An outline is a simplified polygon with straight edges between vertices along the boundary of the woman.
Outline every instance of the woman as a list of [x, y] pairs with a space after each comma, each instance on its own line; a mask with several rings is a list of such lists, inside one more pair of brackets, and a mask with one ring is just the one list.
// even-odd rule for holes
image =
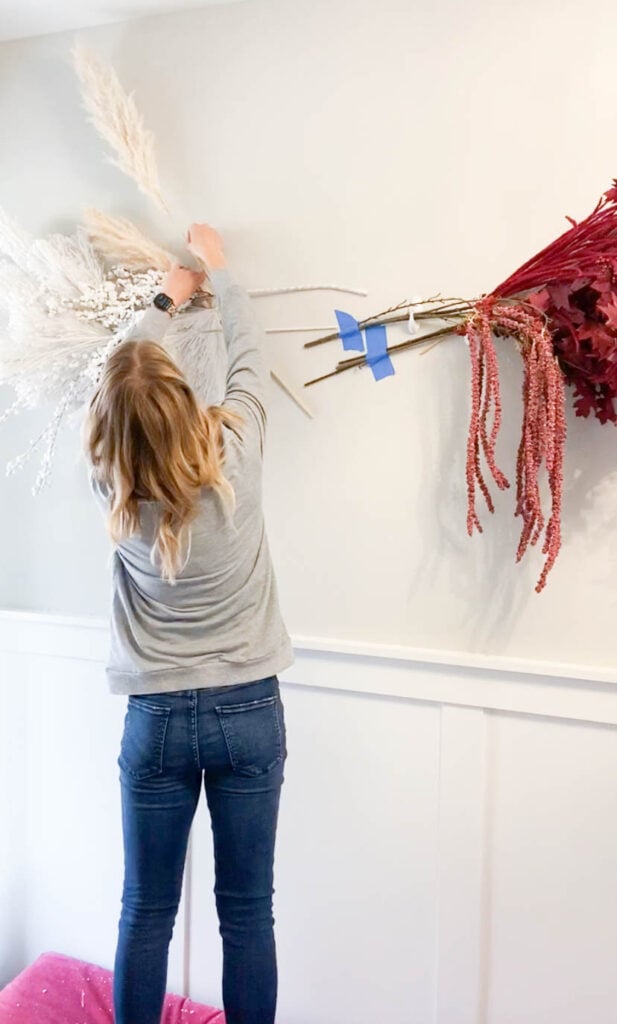
[[261, 507], [265, 377], [259, 352], [260, 332], [246, 294], [229, 276], [219, 235], [208, 225], [192, 224], [187, 235], [190, 250], [206, 268], [220, 308], [228, 356], [225, 400], [220, 407], [200, 408], [187, 381], [159, 344], [176, 308], [189, 300], [205, 275], [174, 266], [136, 330], [111, 353], [90, 407], [85, 436], [93, 490], [106, 512], [114, 547], [110, 659], [107, 672], [112, 691], [129, 695], [120, 756], [125, 872], [114, 981], [115, 1024], [159, 1024], [166, 985], [167, 953], [180, 896], [188, 837], [203, 780], [214, 840], [216, 905], [223, 945], [223, 998], [227, 1024], [274, 1024], [277, 974], [272, 908], [274, 845], [286, 747], [284, 714], [276, 674], [293, 662], [290, 640], [281, 618]]

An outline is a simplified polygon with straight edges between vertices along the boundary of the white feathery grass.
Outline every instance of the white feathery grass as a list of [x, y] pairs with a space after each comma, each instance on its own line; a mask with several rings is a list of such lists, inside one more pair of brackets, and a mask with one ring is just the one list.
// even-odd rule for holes
[[102, 287], [104, 279], [103, 269], [85, 232], [79, 229], [71, 236], [56, 234], [35, 241], [32, 246], [32, 252], [40, 269], [37, 274], [46, 291], [67, 299], [76, 298], [80, 295]]
[[30, 275], [10, 259], [0, 259], [0, 310], [8, 310], [19, 304], [22, 305], [31, 303], [33, 299], [33, 292], [36, 288]]
[[12, 383], [15, 378], [47, 373], [53, 370], [56, 374], [62, 367], [66, 381], [70, 381], [81, 358], [105, 342], [110, 336], [109, 330], [94, 321], [84, 321], [68, 311], [50, 317], [45, 309], [31, 298], [27, 305], [14, 305], [10, 308], [7, 329], [0, 339], [0, 383]]
[[35, 263], [32, 253], [33, 239], [20, 225], [0, 207], [0, 254], [9, 257], [24, 273], [33, 274], [36, 270]]
[[172, 255], [142, 233], [138, 227], [129, 219], [121, 217], [113, 217], [95, 208], [86, 208], [81, 215], [85, 230], [92, 245], [100, 256], [109, 264], [119, 264], [130, 269], [143, 270], [151, 268], [166, 271], [170, 268], [175, 259]]
[[140, 190], [152, 200], [160, 210], [168, 212], [160, 190], [155, 154], [155, 136], [146, 126], [134, 100], [133, 93], [127, 94], [122, 86], [114, 68], [77, 40], [72, 51], [74, 67], [82, 86], [83, 103], [91, 121], [100, 135], [109, 145], [115, 154], [110, 160], [117, 167], [134, 180]]

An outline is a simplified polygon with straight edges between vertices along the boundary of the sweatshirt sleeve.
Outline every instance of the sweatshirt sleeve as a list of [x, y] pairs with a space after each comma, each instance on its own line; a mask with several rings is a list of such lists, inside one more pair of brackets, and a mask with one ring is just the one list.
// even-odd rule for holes
[[209, 277], [219, 306], [228, 356], [228, 366], [226, 382], [225, 405], [235, 405], [240, 413], [249, 413], [256, 425], [259, 432], [260, 444], [263, 449], [266, 419], [265, 405], [266, 373], [259, 346], [265, 334], [257, 321], [247, 292], [231, 278], [228, 269], [210, 270]]
[[103, 483], [97, 480], [94, 468], [88, 461], [87, 468], [89, 485], [96, 502], [101, 510], [106, 513], [109, 513], [109, 502], [110, 496], [108, 487]]
[[131, 330], [125, 340], [129, 341], [151, 341], [159, 343], [162, 341], [171, 321], [169, 314], [153, 305], [150, 305], [141, 318]]

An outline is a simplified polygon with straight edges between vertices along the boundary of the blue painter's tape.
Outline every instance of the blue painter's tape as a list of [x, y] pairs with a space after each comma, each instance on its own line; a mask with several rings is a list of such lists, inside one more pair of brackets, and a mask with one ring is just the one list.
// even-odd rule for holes
[[394, 374], [395, 370], [390, 358], [387, 353], [387, 335], [385, 325], [368, 325], [365, 330], [367, 349], [367, 362], [370, 366], [375, 380], [377, 381]]
[[345, 350], [350, 350], [364, 352], [364, 344], [358, 322], [353, 316], [345, 312], [338, 310], [334, 310], [339, 326], [339, 333]]

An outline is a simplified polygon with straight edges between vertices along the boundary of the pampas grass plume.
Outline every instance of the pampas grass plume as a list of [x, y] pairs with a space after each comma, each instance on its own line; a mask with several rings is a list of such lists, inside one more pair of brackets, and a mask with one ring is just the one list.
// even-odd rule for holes
[[86, 208], [82, 215], [82, 220], [90, 242], [102, 258], [110, 264], [118, 264], [135, 270], [156, 269], [167, 272], [173, 262], [173, 256], [141, 232], [135, 224], [127, 218], [113, 217], [95, 208]]
[[153, 201], [160, 210], [169, 212], [160, 191], [155, 154], [155, 139], [153, 133], [147, 129], [131, 93], [126, 93], [113, 67], [105, 62], [82, 43], [76, 40], [72, 52], [74, 67], [82, 86], [83, 103], [91, 121], [102, 138], [109, 144], [115, 155], [110, 158], [112, 163], [135, 181], [139, 189]]

